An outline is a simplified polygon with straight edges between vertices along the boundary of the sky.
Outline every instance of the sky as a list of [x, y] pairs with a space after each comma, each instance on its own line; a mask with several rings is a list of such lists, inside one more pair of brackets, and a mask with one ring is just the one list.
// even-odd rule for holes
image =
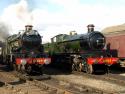
[[[100, 31], [109, 26], [119, 25], [120, 24], [124, 24], [125, 22], [125, 0], [0, 0], [0, 23], [4, 23], [4, 24], [8, 29], [9, 34], [16, 34], [20, 31], [18, 30], [23, 30], [25, 25], [30, 24], [34, 26], [34, 29], [38, 30], [38, 31], [43, 37], [43, 42], [45, 43], [50, 41], [50, 38], [58, 34], [64, 33], [69, 34], [70, 31], [74, 31], [74, 30], [79, 34], [86, 33], [87, 31], [86, 25], [90, 24], [94, 24], [95, 26], [95, 30]], [[8, 31], [3, 31], [6, 32]]]

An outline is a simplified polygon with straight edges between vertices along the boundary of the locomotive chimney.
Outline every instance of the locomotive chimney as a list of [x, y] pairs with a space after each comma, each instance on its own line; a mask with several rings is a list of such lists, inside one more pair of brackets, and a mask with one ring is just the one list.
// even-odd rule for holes
[[31, 31], [33, 26], [31, 25], [26, 25], [25, 27], [25, 31]]
[[95, 31], [94, 30], [94, 25], [93, 24], [89, 24], [87, 27], [88, 29], [88, 33], [91, 32]]

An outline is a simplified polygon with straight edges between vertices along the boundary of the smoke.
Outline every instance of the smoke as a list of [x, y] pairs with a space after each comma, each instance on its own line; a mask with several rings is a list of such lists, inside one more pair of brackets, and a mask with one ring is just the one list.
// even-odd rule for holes
[[16, 11], [15, 15], [16, 14], [18, 19], [19, 19], [25, 24], [32, 24], [33, 16], [32, 16], [30, 11], [29, 10], [28, 5], [26, 0], [21, 0], [16, 6], [15, 4], [16, 9], [15, 13]]
[[[61, 12], [57, 13], [52, 13], [45, 9], [35, 8], [32, 10], [29, 9], [28, 2], [27, 0], [20, 0], [18, 3], [9, 5], [9, 6], [5, 8], [3, 14], [1, 16], [2, 22], [6, 23], [5, 24], [6, 29], [4, 29], [7, 34], [9, 31], [10, 36], [12, 34], [18, 34], [19, 30], [24, 30], [24, 26], [28, 24], [31, 25], [33, 25], [43, 37], [43, 42], [47, 42], [51, 40], [49, 39], [54, 36], [60, 32], [61, 34], [62, 32], [64, 33], [73, 29], [74, 30], [75, 30], [74, 25], [71, 19], [69, 18], [72, 18], [62, 14], [68, 14], [66, 13], [59, 13]], [[51, 34], [49, 33], [52, 32]]]
[[32, 25], [33, 16], [32, 15], [30, 10], [29, 12], [28, 3], [27, 5], [27, 0], [19, 0], [21, 1], [16, 4], [12, 4], [5, 8], [3, 13], [1, 17], [2, 21], [6, 24], [8, 25], [6, 26], [10, 27], [5, 29], [11, 34], [16, 34], [20, 31], [18, 30], [24, 30], [24, 26], [28, 24], [31, 24]]
[[9, 30], [9, 26], [3, 22], [1, 20], [0, 23], [0, 41], [4, 42], [7, 37], [9, 36], [9, 32], [8, 32]]

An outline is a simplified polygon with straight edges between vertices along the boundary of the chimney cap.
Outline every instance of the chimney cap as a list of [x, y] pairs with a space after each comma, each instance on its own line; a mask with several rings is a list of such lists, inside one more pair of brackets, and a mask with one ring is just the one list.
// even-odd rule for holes
[[90, 24], [86, 27], [95, 27], [94, 24]]
[[31, 25], [25, 25], [25, 27], [34, 27]]

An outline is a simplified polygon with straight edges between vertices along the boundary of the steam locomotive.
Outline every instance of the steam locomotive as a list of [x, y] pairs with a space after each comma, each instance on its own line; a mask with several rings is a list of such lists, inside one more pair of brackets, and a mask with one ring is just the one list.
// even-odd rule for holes
[[86, 34], [78, 34], [74, 31], [70, 32], [70, 35], [65, 34], [61, 34], [54, 36], [56, 37], [51, 38], [51, 43], [48, 43], [44, 44], [45, 52], [49, 54], [52, 58], [52, 64], [55, 65], [64, 66], [65, 69], [70, 69], [72, 71], [76, 70], [77, 71], [84, 71], [91, 74], [92, 73], [96, 70], [96, 66], [98, 66], [106, 72], [107, 72], [107, 67], [117, 62], [118, 58], [114, 58], [110, 56], [110, 55], [107, 51], [103, 49], [105, 46], [105, 38], [103, 34], [97, 31], [94, 31], [94, 26], [95, 25], [91, 24], [87, 26], [88, 28], [88, 33]]
[[45, 54], [43, 50], [43, 46], [41, 45], [42, 41], [41, 37], [37, 30], [32, 30], [33, 25], [26, 25], [25, 28], [26, 29], [21, 32], [23, 33], [19, 32], [19, 34], [15, 34], [11, 36], [9, 36], [6, 40], [5, 44], [2, 50], [3, 60], [4, 60], [3, 62], [7, 63], [10, 67], [12, 69], [16, 69], [18, 71], [30, 73], [33, 72], [38, 72], [42, 74], [42, 66], [45, 64], [49, 64], [51, 61], [51, 59]]

